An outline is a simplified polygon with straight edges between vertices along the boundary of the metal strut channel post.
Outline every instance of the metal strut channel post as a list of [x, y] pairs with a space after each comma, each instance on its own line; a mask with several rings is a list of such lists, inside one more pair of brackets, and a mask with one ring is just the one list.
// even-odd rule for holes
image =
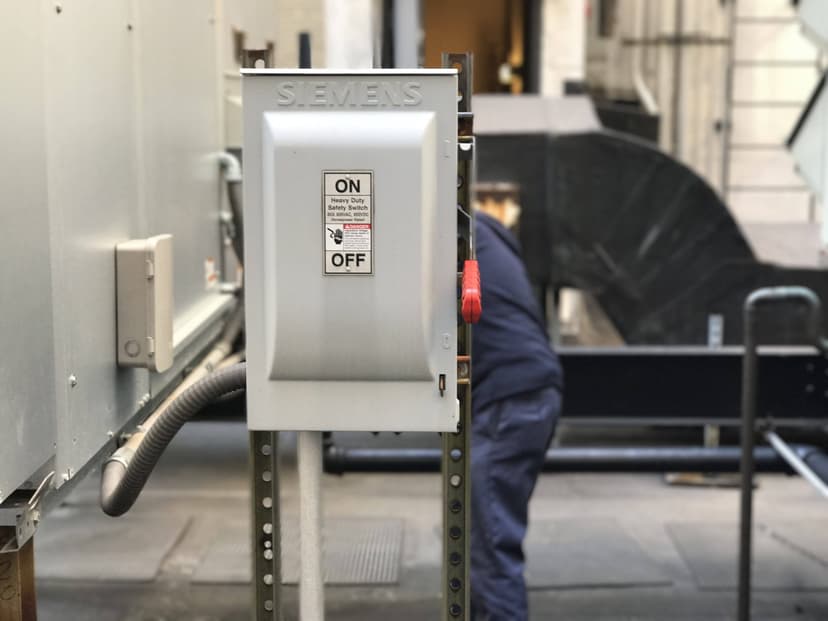
[[257, 621], [283, 621], [281, 602], [281, 549], [279, 503], [278, 448], [278, 433], [267, 431], [251, 431], [250, 436], [251, 475], [253, 504], [252, 511], [252, 550], [254, 609], [253, 618]]
[[[253, 614], [254, 621], [283, 621], [281, 589], [281, 535], [279, 505], [278, 432], [264, 431], [250, 431], [250, 470], [252, 498], [252, 524]], [[272, 67], [273, 49], [269, 47], [265, 49], [247, 49], [242, 52], [242, 67], [253, 68], [259, 61], [266, 67]]]
[[805, 328], [813, 345], [822, 351], [826, 351], [826, 341], [821, 336], [821, 302], [814, 292], [804, 287], [778, 287], [760, 289], [750, 294], [744, 303], [744, 356], [742, 374], [741, 443], [742, 452], [741, 459], [740, 536], [739, 549], [738, 598], [737, 621], [751, 621], [751, 600], [753, 479], [755, 469], [754, 456], [758, 395], [758, 341], [757, 333], [759, 308], [771, 304], [783, 304], [798, 303], [806, 305], [809, 312]]
[[[471, 367], [471, 327], [467, 323], [459, 322], [457, 334], [458, 372], [457, 396], [459, 401], [460, 419], [457, 433], [444, 433], [442, 441], [442, 470], [444, 503], [443, 514], [443, 606], [442, 620], [447, 621], [470, 620], [469, 562], [471, 517], [470, 505]], [[472, 85], [472, 57], [469, 53], [462, 54], [444, 53], [442, 59], [443, 67], [458, 69], [458, 163], [457, 192], [458, 242], [458, 283], [460, 278], [459, 271], [465, 260], [473, 258], [472, 196], [471, 191], [474, 169], [474, 141], [472, 133], [471, 99]]]

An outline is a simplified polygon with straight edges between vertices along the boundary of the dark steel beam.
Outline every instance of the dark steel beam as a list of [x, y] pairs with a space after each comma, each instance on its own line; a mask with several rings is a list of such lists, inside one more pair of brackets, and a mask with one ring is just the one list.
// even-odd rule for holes
[[[697, 347], [627, 347], [611, 349], [579, 348], [562, 348], [559, 352], [566, 379], [563, 417], [581, 422], [597, 419], [608, 419], [646, 421], [683, 420], [695, 425], [701, 419], [722, 424], [739, 425], [741, 404], [740, 381], [744, 348], [735, 346], [716, 349]], [[761, 383], [757, 397], [757, 418], [781, 421], [804, 420], [828, 422], [828, 361], [808, 347], [788, 348], [776, 347], [761, 350], [758, 361], [764, 373], [775, 381]]]

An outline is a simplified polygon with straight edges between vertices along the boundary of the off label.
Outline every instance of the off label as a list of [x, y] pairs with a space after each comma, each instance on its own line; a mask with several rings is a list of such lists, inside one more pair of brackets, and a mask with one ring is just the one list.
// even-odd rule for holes
[[323, 229], [325, 264], [325, 274], [373, 274], [373, 171], [323, 171]]

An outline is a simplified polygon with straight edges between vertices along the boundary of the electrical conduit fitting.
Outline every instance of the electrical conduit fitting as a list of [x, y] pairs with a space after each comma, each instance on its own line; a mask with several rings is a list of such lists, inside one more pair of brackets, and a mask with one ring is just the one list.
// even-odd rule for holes
[[242, 171], [240, 162], [238, 158], [229, 152], [220, 152], [217, 156], [222, 169], [224, 173], [225, 182], [242, 182]]

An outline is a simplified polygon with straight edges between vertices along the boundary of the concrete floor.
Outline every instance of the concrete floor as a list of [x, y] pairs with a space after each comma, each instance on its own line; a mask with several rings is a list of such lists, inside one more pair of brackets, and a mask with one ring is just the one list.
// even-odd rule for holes
[[[221, 532], [222, 525], [247, 519], [246, 431], [240, 424], [198, 423], [184, 429], [126, 520], [159, 524], [158, 538], [166, 526], [180, 524], [147, 575], [140, 579], [127, 578], [147, 551], [139, 537], [126, 536], [101, 544], [78, 542], [78, 524], [101, 534], [110, 522], [101, 519], [97, 501], [97, 475], [84, 482], [55, 514], [44, 522], [37, 537], [40, 621], [151, 621], [171, 620], [226, 621], [250, 619], [250, 586], [239, 584], [197, 585], [192, 578], [216, 536], [244, 536]], [[629, 559], [601, 557], [614, 543], [589, 541], [561, 547], [560, 558], [539, 559], [556, 569], [557, 587], [531, 591], [532, 619], [580, 621], [663, 620], [706, 621], [734, 619], [735, 531], [738, 493], [733, 489], [670, 487], [657, 475], [545, 475], [539, 484], [530, 512], [535, 524], [609, 524], [619, 539], [636, 544]], [[440, 481], [437, 475], [349, 475], [325, 479], [325, 508], [328, 518], [398, 518], [405, 524], [399, 584], [382, 586], [327, 588], [328, 619], [336, 621], [393, 619], [397, 621], [439, 619], [440, 541]], [[828, 620], [828, 533], [822, 534], [827, 505], [800, 479], [765, 475], [757, 492], [756, 513], [759, 528], [756, 572], [759, 588], [754, 595], [755, 620]], [[288, 447], [288, 463], [283, 472], [282, 502], [286, 516], [297, 511], [298, 495]], [[287, 618], [296, 619], [296, 588], [285, 588]], [[105, 569], [103, 575], [90, 579], [96, 567]], [[638, 576], [656, 573], [656, 583]], [[608, 567], [615, 573], [607, 584]]]

